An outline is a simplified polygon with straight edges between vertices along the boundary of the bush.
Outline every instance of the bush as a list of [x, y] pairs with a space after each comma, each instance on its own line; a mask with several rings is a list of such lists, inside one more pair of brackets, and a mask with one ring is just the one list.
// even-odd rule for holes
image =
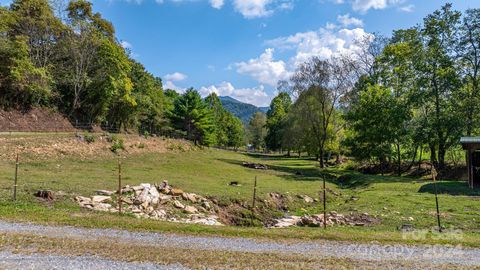
[[118, 139], [120, 140], [115, 141], [110, 148], [111, 151], [115, 153], [117, 153], [118, 150], [123, 150], [125, 149], [124, 142], [122, 139]]
[[119, 138], [118, 135], [114, 134], [111, 134], [107, 139], [108, 142], [112, 143], [110, 150], [115, 153], [119, 152], [117, 151], [120, 150], [125, 150], [125, 147], [123, 139]]
[[107, 138], [107, 141], [111, 143], [113, 143], [119, 140], [118, 135], [114, 134], [109, 134]]
[[88, 133], [84, 135], [85, 141], [88, 143], [94, 143], [96, 139], [94, 135], [89, 133]]

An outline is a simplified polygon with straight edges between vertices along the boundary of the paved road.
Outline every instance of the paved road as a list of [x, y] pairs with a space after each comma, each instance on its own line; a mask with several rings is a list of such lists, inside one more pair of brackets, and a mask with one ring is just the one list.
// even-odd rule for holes
[[[18, 233], [57, 238], [64, 238], [88, 240], [94, 240], [104, 238], [114, 241], [126, 242], [144, 246], [167, 247], [176, 247], [184, 249], [263, 253], [277, 253], [298, 254], [325, 257], [347, 258], [355, 260], [382, 261], [390, 261], [421, 262], [434, 265], [441, 264], [453, 264], [467, 267], [480, 266], [480, 249], [473, 249], [458, 247], [432, 246], [381, 245], [377, 244], [361, 244], [330, 241], [280, 242], [243, 238], [205, 237], [157, 233], [130, 232], [125, 230], [103, 229], [92, 229], [62, 226], [48, 226], [18, 223], [12, 223], [0, 221], [0, 233]], [[5, 257], [0, 253], [0, 262]], [[41, 258], [40, 254], [31, 259]]]

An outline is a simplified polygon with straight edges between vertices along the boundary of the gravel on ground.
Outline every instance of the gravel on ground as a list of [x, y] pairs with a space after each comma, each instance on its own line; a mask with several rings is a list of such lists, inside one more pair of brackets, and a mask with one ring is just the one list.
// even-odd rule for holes
[[87, 240], [105, 239], [139, 245], [147, 246], [177, 248], [197, 250], [204, 250], [257, 253], [275, 253], [298, 254], [309, 256], [343, 258], [364, 261], [389, 261], [422, 262], [434, 265], [439, 264], [451, 264], [469, 267], [474, 266], [480, 266], [480, 249], [466, 248], [461, 246], [423, 245], [412, 246], [408, 245], [393, 245], [371, 244], [331, 241], [298, 241], [290, 242], [244, 238], [206, 237], [147, 232], [133, 232], [124, 230], [106, 229], [95, 229], [64, 226], [48, 226], [24, 223], [15, 223], [0, 221], [0, 233], [7, 233], [26, 234], [56, 238], [63, 238]]
[[148, 263], [136, 263], [122, 262], [105, 259], [94, 256], [63, 256], [39, 254], [25, 254], [13, 253], [6, 251], [0, 251], [0, 268], [3, 268], [11, 270], [38, 269], [48, 269], [55, 270], [59, 269], [94, 270], [116, 270], [120, 269], [131, 270], [184, 270], [188, 269], [179, 265], [173, 265], [165, 266]]

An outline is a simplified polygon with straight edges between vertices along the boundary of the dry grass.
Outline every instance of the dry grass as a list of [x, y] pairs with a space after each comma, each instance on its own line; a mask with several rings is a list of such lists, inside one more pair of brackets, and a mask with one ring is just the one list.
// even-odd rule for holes
[[[110, 149], [112, 143], [108, 141], [110, 135], [106, 134], [100, 134], [84, 133], [80, 132], [77, 137], [74, 133], [60, 133], [40, 134], [30, 135], [29, 133], [0, 136], [0, 159], [7, 160], [14, 160], [17, 153], [19, 154], [22, 161], [45, 160], [51, 160], [67, 158], [74, 158], [80, 160], [105, 157], [110, 158], [116, 155]], [[192, 149], [192, 145], [187, 141], [168, 139], [157, 137], [146, 138], [135, 135], [115, 135], [124, 141], [125, 146], [125, 150], [120, 152], [121, 156], [148, 153], [162, 153], [180, 151], [187, 151]], [[90, 143], [81, 138], [87, 134], [94, 137], [95, 141]]]
[[463, 267], [451, 265], [427, 265], [420, 262], [415, 263], [409, 262], [385, 262], [357, 261], [341, 258], [326, 258], [274, 253], [256, 253], [234, 252], [215, 251], [169, 248], [156, 248], [149, 246], [134, 245], [106, 240], [91, 241], [68, 239], [61, 239], [18, 234], [0, 234], [0, 249], [21, 253], [38, 253], [76, 256], [88, 254], [115, 260], [131, 262], [151, 262], [163, 265], [179, 264], [194, 269], [317, 269], [422, 269], [479, 269], [470, 267]]

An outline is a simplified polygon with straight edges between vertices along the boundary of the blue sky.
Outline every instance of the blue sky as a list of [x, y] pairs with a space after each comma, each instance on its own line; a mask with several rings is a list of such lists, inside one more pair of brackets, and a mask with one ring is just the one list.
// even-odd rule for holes
[[[394, 29], [410, 27], [421, 22], [424, 17], [447, 2], [453, 3], [455, 9], [462, 11], [468, 8], [480, 8], [480, 0], [458, 0], [454, 1], [432, 0], [171, 0], [93, 0], [95, 11], [101, 12], [105, 18], [113, 22], [116, 29], [118, 39], [131, 51], [133, 57], [145, 65], [150, 72], [162, 78], [166, 87], [174, 88], [180, 92], [187, 87], [193, 87], [201, 91], [203, 95], [214, 92], [220, 95], [229, 95], [240, 100], [260, 106], [268, 105], [275, 93], [276, 82], [281, 79], [286, 79], [300, 62], [313, 55], [324, 57], [340, 52], [344, 53], [354, 49], [353, 40], [367, 33], [377, 32], [388, 36]], [[6, 0], [0, 0], [4, 5]]]

